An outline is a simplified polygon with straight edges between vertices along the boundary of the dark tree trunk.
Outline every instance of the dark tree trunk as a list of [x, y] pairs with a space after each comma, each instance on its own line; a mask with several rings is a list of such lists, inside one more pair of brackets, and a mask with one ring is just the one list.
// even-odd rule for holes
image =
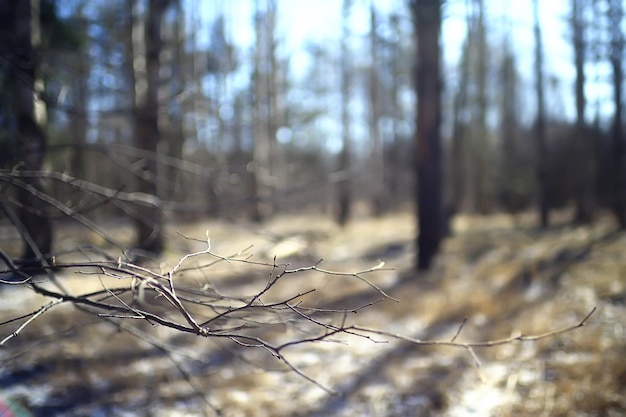
[[575, 88], [576, 102], [576, 131], [575, 136], [577, 152], [581, 166], [577, 173], [576, 210], [574, 221], [578, 223], [588, 223], [592, 220], [593, 200], [592, 185], [594, 181], [594, 169], [593, 150], [589, 145], [589, 136], [584, 117], [586, 104], [585, 88], [585, 73], [584, 69], [585, 59], [584, 17], [584, 3], [580, 0], [572, 0], [572, 26], [575, 68], [576, 72]]
[[[149, 0], [143, 33], [143, 39], [145, 50], [145, 68], [142, 68], [141, 50], [133, 50], [137, 65], [135, 65], [135, 103], [134, 126], [136, 147], [154, 156], [145, 158], [141, 161], [140, 170], [141, 174], [138, 178], [138, 192], [157, 196], [158, 174], [157, 149], [160, 138], [160, 133], [158, 125], [158, 96], [161, 43], [161, 24], [166, 2], [162, 0]], [[158, 254], [163, 250], [162, 209], [157, 205], [137, 205], [135, 225], [137, 234], [136, 248], [151, 254]]]
[[609, 18], [611, 34], [610, 61], [612, 68], [613, 87], [614, 93], [614, 115], [612, 129], [612, 146], [613, 164], [612, 168], [613, 186], [613, 210], [621, 229], [626, 229], [626, 176], [624, 172], [626, 168], [624, 161], [624, 154], [625, 148], [623, 142], [622, 111], [623, 58], [624, 42], [624, 38], [621, 27], [623, 16], [623, 7], [621, 1], [617, 0], [610, 0], [609, 5]]
[[[173, 54], [170, 64], [171, 78], [168, 93], [174, 96], [186, 91], [190, 88], [188, 78], [189, 70], [185, 47], [186, 40], [185, 35], [186, 26], [185, 15], [181, 0], [172, 1], [175, 11], [174, 33], [172, 42]], [[170, 128], [168, 140], [168, 156], [182, 162], [183, 157], [183, 150], [185, 138], [184, 123], [184, 104], [178, 98], [173, 100], [169, 105], [168, 123]], [[182, 173], [178, 167], [171, 165], [167, 169], [167, 193], [168, 199], [182, 201], [185, 194], [191, 191], [183, 188]]]
[[341, 48], [341, 86], [342, 108], [341, 113], [342, 135], [343, 147], [339, 156], [339, 167], [340, 177], [337, 183], [337, 191], [336, 202], [337, 206], [336, 215], [336, 220], [339, 225], [344, 225], [349, 221], [352, 202], [352, 196], [350, 186], [351, 140], [349, 103], [350, 99], [350, 70], [349, 66], [350, 59], [348, 55], [348, 38], [349, 33], [348, 20], [351, 4], [351, 0], [344, 0], [343, 7], [342, 39]]
[[439, 41], [441, 25], [441, 4], [439, 0], [412, 0], [410, 4], [413, 15], [417, 38], [417, 64], [415, 70], [415, 83], [418, 100], [416, 137], [417, 209], [419, 232], [417, 240], [418, 252], [417, 268], [421, 270], [429, 268], [435, 255], [438, 251], [443, 232], [444, 221], [442, 205], [442, 174], [440, 134], [441, 105], [440, 45]]
[[[33, 23], [38, 20], [31, 15], [39, 10], [37, 0], [12, 0], [10, 7], [14, 14], [13, 52], [10, 56], [10, 75], [15, 91], [14, 112], [17, 122], [16, 136], [18, 169], [29, 171], [41, 171], [46, 151], [46, 136], [36, 117], [35, 103], [37, 99], [35, 95], [38, 66], [37, 53], [34, 47], [35, 40]], [[23, 259], [22, 263], [23, 267], [38, 268], [46, 265], [51, 251], [52, 239], [52, 229], [50, 220], [46, 212], [46, 203], [35, 194], [44, 192], [43, 182], [39, 177], [24, 178], [17, 192], [17, 199], [20, 205], [19, 220], [20, 220], [24, 243]]]
[[470, 150], [474, 155], [473, 161], [475, 174], [474, 193], [475, 211], [481, 214], [487, 214], [490, 210], [490, 198], [492, 193], [489, 178], [489, 171], [488, 158], [489, 151], [487, 123], [487, 113], [488, 109], [487, 88], [488, 62], [484, 4], [483, 0], [474, 0], [477, 11], [476, 36], [476, 45], [477, 49], [476, 53], [477, 61], [476, 72], [477, 94], [476, 98], [477, 114], [475, 132], [475, 139], [473, 142], [473, 148]]
[[533, 0], [534, 24], [535, 50], [535, 70], [536, 86], [537, 114], [535, 124], [535, 131], [536, 169], [538, 192], [538, 209], [541, 227], [546, 228], [549, 224], [549, 187], [548, 182], [550, 179], [547, 162], [546, 129], [545, 116], [543, 70], [543, 46], [539, 19], [538, 0]]

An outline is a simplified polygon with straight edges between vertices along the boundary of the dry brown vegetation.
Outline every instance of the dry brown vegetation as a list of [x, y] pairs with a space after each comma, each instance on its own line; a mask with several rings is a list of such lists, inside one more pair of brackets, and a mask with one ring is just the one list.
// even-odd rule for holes
[[[286, 276], [267, 294], [266, 303], [315, 289], [302, 300], [303, 306], [316, 306], [315, 320], [327, 320], [341, 308], [358, 312], [339, 315], [342, 325], [367, 327], [422, 340], [471, 342], [539, 334], [579, 323], [595, 306], [597, 310], [584, 327], [532, 342], [514, 342], [487, 348], [474, 348], [475, 358], [467, 349], [445, 346], [419, 346], [380, 334], [370, 334], [370, 339], [341, 332], [322, 341], [291, 346], [284, 353], [292, 364], [315, 383], [294, 372], [265, 349], [237, 346], [232, 340], [186, 334], [145, 320], [96, 317], [65, 303], [50, 309], [1, 347], [0, 394], [29, 406], [38, 415], [144, 415], [149, 416], [206, 415], [243, 416], [383, 416], [440, 415], [549, 416], [624, 415], [626, 377], [625, 350], [626, 238], [608, 218], [589, 227], [559, 226], [543, 232], [530, 227], [534, 219], [519, 217], [458, 218], [433, 271], [418, 276], [412, 271], [413, 219], [409, 212], [375, 219], [360, 217], [345, 228], [339, 228], [324, 217], [306, 214], [282, 216], [262, 226], [217, 222], [171, 226], [168, 231], [169, 248], [162, 264], [150, 266], [161, 271], [171, 270], [183, 254], [204, 250], [205, 229], [209, 231], [212, 252], [229, 256], [252, 245], [253, 261], [269, 262], [265, 265], [225, 261], [199, 269], [188, 269], [180, 275], [187, 288], [212, 289], [225, 296], [240, 297], [252, 295], [266, 287], [275, 256], [295, 269], [317, 264], [332, 271], [362, 271], [378, 264], [381, 258], [389, 268], [366, 274], [367, 279], [399, 302], [387, 298], [366, 282], [353, 277], [306, 271]], [[265, 315], [240, 317], [250, 333], [276, 344], [309, 333], [314, 338], [321, 330], [311, 321], [291, 320], [264, 310]], [[52, 301], [22, 286], [2, 285], [0, 322], [29, 313]], [[83, 293], [121, 285], [115, 278], [100, 279], [77, 269], [56, 273], [69, 292]], [[69, 227], [60, 227], [57, 248], [75, 247], [79, 236], [83, 243], [103, 246], [101, 239]], [[161, 316], [181, 320], [167, 304], [147, 296], [142, 300]], [[2, 234], [2, 249], [12, 252], [15, 239], [8, 230]], [[215, 260], [203, 255], [188, 260], [183, 266], [204, 265]], [[2, 340], [17, 328], [24, 320], [0, 326]], [[129, 239], [123, 226], [106, 228], [120, 240]], [[75, 252], [58, 256], [58, 263], [78, 260]], [[193, 306], [195, 316], [211, 315]], [[319, 386], [337, 392], [333, 396]]]

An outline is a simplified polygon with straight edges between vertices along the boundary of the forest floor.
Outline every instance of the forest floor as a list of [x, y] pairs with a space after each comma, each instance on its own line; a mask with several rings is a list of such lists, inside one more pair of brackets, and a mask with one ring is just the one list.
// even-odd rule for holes
[[[212, 221], [169, 226], [168, 247], [161, 268], [170, 268], [186, 253], [202, 250], [207, 229], [213, 252], [228, 256], [252, 245], [253, 259], [290, 263], [295, 268], [317, 264], [331, 271], [360, 272], [385, 261], [386, 268], [363, 276], [397, 300], [385, 299], [374, 288], [354, 277], [305, 272], [287, 276], [275, 296], [315, 289], [305, 302], [332, 310], [374, 303], [345, 319], [351, 323], [423, 340], [450, 341], [467, 318], [456, 341], [467, 342], [501, 339], [522, 334], [535, 335], [576, 324], [594, 308], [598, 308], [584, 327], [532, 342], [517, 342], [470, 351], [456, 347], [420, 346], [381, 336], [369, 339], [341, 333], [329, 341], [300, 344], [284, 354], [316, 383], [289, 370], [264, 349], [237, 347], [225, 340], [199, 337], [127, 319], [123, 322], [149, 335], [139, 339], [93, 315], [82, 314], [69, 304], [49, 310], [0, 348], [0, 417], [3, 401], [24, 404], [35, 416], [211, 416], [218, 408], [223, 416], [552, 416], [626, 416], [626, 233], [618, 232], [610, 217], [601, 218], [590, 226], [570, 226], [565, 212], [555, 217], [555, 226], [543, 232], [533, 227], [533, 215], [458, 218], [431, 272], [417, 274], [412, 268], [415, 228], [411, 212], [375, 218], [360, 216], [343, 229], [321, 215], [283, 215], [263, 225]], [[247, 295], [260, 291], [268, 281], [268, 266], [224, 262], [187, 274], [187, 281], [201, 290], [208, 284], [224, 294]], [[23, 286], [0, 288], [0, 323], [36, 310], [50, 301]], [[99, 236], [81, 234], [69, 226], [58, 229], [57, 248], [87, 245], [106, 246]], [[85, 274], [62, 272], [58, 278], [73, 291], [84, 291], [104, 285], [96, 278]], [[260, 327], [259, 336], [290, 337], [289, 322], [283, 325]], [[6, 251], [14, 250], [15, 237], [3, 228], [0, 245]], [[0, 325], [0, 340], [13, 333], [23, 320]], [[106, 230], [124, 240], [128, 228], [113, 225]], [[333, 396], [318, 385], [336, 391]]]

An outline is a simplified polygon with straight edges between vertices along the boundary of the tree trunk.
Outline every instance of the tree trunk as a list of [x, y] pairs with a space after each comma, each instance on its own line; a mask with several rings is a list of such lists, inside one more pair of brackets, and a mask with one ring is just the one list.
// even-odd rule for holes
[[589, 143], [588, 129], [586, 128], [585, 117], [586, 98], [584, 89], [585, 83], [585, 74], [584, 67], [585, 63], [584, 4], [581, 0], [571, 0], [572, 10], [572, 25], [574, 56], [574, 60], [576, 72], [575, 88], [576, 102], [576, 131], [575, 135], [577, 155], [582, 168], [577, 171], [576, 210], [574, 221], [578, 223], [588, 223], [592, 220], [593, 198], [592, 187], [594, 180], [594, 169], [593, 150]]
[[[76, 63], [76, 71], [72, 91], [72, 111], [70, 115], [71, 123], [71, 131], [73, 146], [70, 162], [70, 173], [73, 177], [86, 179], [85, 164], [85, 149], [87, 130], [88, 79], [90, 73], [89, 66], [89, 56], [87, 51], [80, 51]], [[84, 9], [84, 5], [81, 5], [79, 12], [79, 18], [81, 22], [86, 21]], [[86, 24], [82, 23], [80, 30], [86, 32]]]
[[475, 175], [474, 192], [475, 211], [482, 214], [486, 214], [489, 210], [490, 190], [488, 166], [489, 157], [489, 147], [487, 135], [488, 134], [486, 121], [487, 115], [487, 77], [488, 67], [486, 34], [484, 16], [484, 4], [483, 0], [475, 0], [478, 15], [476, 25], [476, 35], [477, 59], [476, 64], [477, 90], [476, 105], [477, 112], [476, 123], [476, 127], [474, 131], [475, 139], [472, 147], [470, 151], [474, 156], [473, 160]]
[[[153, 156], [144, 158], [139, 164], [138, 191], [150, 195], [157, 196], [158, 174], [158, 163], [157, 159], [160, 136], [158, 121], [158, 96], [161, 43], [161, 24], [166, 2], [162, 0], [149, 0], [144, 25], [136, 12], [133, 18], [133, 67], [135, 99], [134, 122], [134, 132], [135, 146], [139, 149], [146, 151]], [[159, 254], [163, 248], [162, 212], [158, 205], [138, 205], [136, 209], [135, 225], [136, 229], [136, 248], [151, 254]]]
[[[186, 37], [185, 33], [186, 24], [182, 0], [175, 0], [174, 4], [176, 15], [173, 30], [171, 46], [173, 49], [170, 64], [171, 80], [169, 84], [168, 96], [173, 97], [170, 106], [169, 116], [168, 156], [172, 157], [179, 161], [183, 160], [183, 148], [185, 139], [184, 124], [185, 106], [181, 97], [185, 96], [189, 82], [188, 77], [189, 69], [185, 51]], [[167, 183], [167, 194], [169, 199], [183, 201], [185, 194], [192, 190], [184, 189], [183, 175], [179, 168], [173, 164], [168, 166]]]
[[624, 163], [624, 154], [625, 148], [623, 142], [622, 111], [623, 58], [624, 52], [624, 38], [621, 27], [623, 18], [623, 7], [620, 0], [609, 0], [609, 11], [608, 9], [611, 36], [610, 59], [612, 70], [614, 101], [614, 115], [612, 129], [612, 140], [613, 170], [612, 174], [613, 180], [613, 210], [621, 229], [626, 229], [626, 176], [624, 171], [626, 167]]
[[469, 213], [476, 213], [484, 211], [486, 175], [485, 163], [487, 150], [486, 109], [486, 39], [484, 25], [483, 2], [474, 0], [473, 5], [467, 16], [467, 34], [462, 56], [460, 85], [455, 102], [455, 115], [470, 115], [470, 120], [460, 120], [454, 125], [453, 161], [458, 164], [454, 172], [453, 182], [457, 184], [459, 205], [462, 210]]
[[392, 51], [392, 74], [391, 97], [390, 107], [392, 119], [392, 143], [390, 152], [384, 153], [383, 157], [386, 158], [383, 162], [385, 169], [385, 182], [388, 192], [388, 197], [391, 206], [395, 207], [400, 202], [400, 179], [403, 172], [401, 152], [402, 142], [400, 138], [400, 127], [402, 116], [400, 101], [400, 91], [401, 85], [400, 80], [401, 74], [400, 67], [401, 51], [400, 42], [401, 36], [399, 15], [395, 14], [391, 16], [390, 20], [395, 40], [391, 45]]
[[368, 82], [369, 92], [369, 115], [368, 120], [369, 124], [370, 146], [369, 166], [368, 170], [370, 179], [369, 184], [371, 211], [374, 216], [380, 216], [384, 210], [385, 195], [383, 149], [383, 144], [379, 124], [381, 117], [381, 105], [380, 94], [381, 88], [379, 84], [378, 68], [379, 64], [378, 59], [378, 46], [379, 42], [377, 32], [377, 15], [372, 1], [370, 8], [370, 49], [371, 63], [369, 69], [369, 78]]
[[415, 71], [415, 82], [418, 101], [416, 127], [416, 136], [417, 212], [419, 227], [419, 232], [417, 240], [418, 254], [417, 269], [422, 270], [428, 269], [438, 251], [444, 228], [444, 219], [442, 207], [442, 179], [440, 131], [441, 113], [440, 37], [441, 23], [441, 4], [439, 0], [411, 0], [410, 4], [413, 15], [417, 38], [417, 63]]
[[256, 42], [253, 81], [254, 140], [253, 161], [249, 164], [250, 172], [250, 181], [249, 188], [251, 204], [250, 217], [253, 221], [261, 221], [270, 215], [276, 207], [272, 197], [277, 185], [276, 171], [277, 151], [276, 134], [278, 127], [276, 116], [277, 109], [276, 86], [277, 72], [275, 36], [276, 6], [274, 0], [269, 0], [264, 10], [257, 4], [255, 19]]
[[503, 48], [504, 53], [499, 70], [499, 87], [501, 91], [500, 112], [500, 130], [501, 142], [499, 172], [499, 181], [497, 189], [498, 203], [503, 210], [512, 213], [521, 210], [522, 206], [521, 190], [519, 188], [519, 179], [511, 175], [521, 175], [520, 170], [521, 166], [518, 146], [519, 130], [519, 93], [515, 59], [510, 40], [506, 38]]
[[545, 115], [543, 71], [543, 45], [539, 17], [538, 0], [533, 0], [534, 26], [535, 48], [535, 68], [536, 88], [537, 114], [535, 124], [535, 140], [536, 162], [536, 169], [538, 193], [538, 210], [541, 228], [546, 228], [549, 224], [549, 175], [547, 161], [546, 130]]
[[459, 87], [453, 98], [453, 127], [450, 164], [450, 186], [449, 191], [446, 195], [447, 211], [451, 214], [459, 212], [463, 208], [470, 211], [474, 210], [475, 202], [471, 187], [474, 176], [473, 164], [470, 157], [472, 151], [468, 139], [467, 130], [467, 122], [461, 119], [461, 114], [467, 110], [469, 76], [470, 72], [470, 62], [469, 58], [470, 52], [469, 44], [471, 43], [471, 30], [468, 23], [468, 31], [466, 41], [461, 60], [461, 71]]
[[[39, 0], [26, 1], [12, 0], [10, 7], [14, 14], [13, 52], [10, 58], [10, 75], [13, 87], [15, 88], [14, 111], [17, 123], [17, 160], [19, 170], [37, 171], [42, 169], [46, 150], [46, 137], [42, 126], [45, 121], [44, 107], [37, 94], [42, 91], [38, 70], [37, 48], [40, 42], [39, 25]], [[34, 194], [44, 192], [44, 186], [41, 178], [22, 178], [23, 183], [17, 192], [17, 199], [20, 205], [19, 218], [23, 235], [24, 247], [22, 258], [22, 266], [36, 270], [47, 264], [50, 255], [52, 242], [52, 226], [46, 211], [46, 203]]]
[[348, 40], [349, 32], [348, 19], [350, 14], [351, 0], [344, 0], [343, 5], [341, 52], [341, 114], [342, 136], [343, 146], [339, 156], [339, 171], [340, 175], [337, 185], [337, 201], [336, 220], [339, 225], [344, 225], [349, 221], [352, 202], [352, 195], [350, 187], [351, 146], [350, 111], [349, 107], [350, 99], [350, 60], [348, 46]]
[[264, 78], [263, 66], [265, 57], [264, 36], [261, 12], [258, 2], [255, 17], [255, 24], [256, 44], [255, 48], [252, 91], [253, 105], [254, 140], [252, 160], [248, 165], [250, 176], [249, 190], [250, 198], [250, 207], [249, 218], [255, 222], [261, 222], [269, 213], [266, 204], [263, 200], [263, 179], [268, 177], [267, 171], [269, 163], [269, 145], [268, 130], [265, 125], [267, 121], [265, 113], [267, 109], [265, 102], [267, 98], [266, 84]]

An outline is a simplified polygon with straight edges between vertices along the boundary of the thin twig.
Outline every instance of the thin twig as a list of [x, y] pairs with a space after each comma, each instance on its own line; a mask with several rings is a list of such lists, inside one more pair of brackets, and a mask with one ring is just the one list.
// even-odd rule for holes
[[451, 342], [453, 342], [457, 339], [466, 323], [467, 323], [467, 317], [464, 317], [464, 318], [461, 324], [458, 328], [454, 336], [452, 337]]
[[19, 335], [19, 333], [23, 330], [36, 319], [53, 307], [63, 302], [63, 299], [58, 299], [53, 301], [41, 307], [40, 309], [33, 313], [31, 317], [21, 325], [12, 333], [7, 336], [0, 342], [0, 346], [3, 346], [6, 342]]
[[536, 335], [523, 335], [513, 336], [506, 338], [493, 340], [474, 342], [458, 342], [454, 340], [449, 341], [427, 340], [422, 340], [414, 338], [397, 333], [376, 329], [359, 326], [351, 326], [350, 329], [356, 331], [384, 336], [421, 346], [443, 346], [467, 348], [490, 347], [513, 343], [519, 341], [536, 341], [572, 331], [585, 326], [587, 322], [597, 309], [597, 307], [594, 307], [581, 321], [576, 324]]

